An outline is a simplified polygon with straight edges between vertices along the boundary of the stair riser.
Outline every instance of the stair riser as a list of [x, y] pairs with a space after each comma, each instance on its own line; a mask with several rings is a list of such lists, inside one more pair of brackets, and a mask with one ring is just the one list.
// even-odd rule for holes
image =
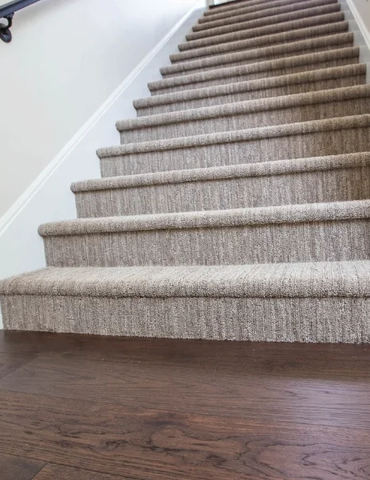
[[252, 1], [245, 5], [241, 5], [236, 9], [221, 13], [214, 13], [211, 15], [209, 15], [209, 11], [206, 11], [203, 16], [198, 19], [198, 25], [205, 25], [209, 23], [221, 20], [225, 20], [226, 21], [230, 19], [230, 17], [234, 17], [251, 13], [263, 11], [273, 8], [283, 7], [283, 6], [296, 4], [305, 3], [306, 0], [296, 0], [292, 1], [288, 0], [269, 0], [262, 3], [256, 3]]
[[[15, 296], [2, 296], [1, 301], [5, 329], [14, 329], [15, 324], [18, 330], [122, 336], [221, 340], [286, 342], [362, 343], [370, 341], [370, 329], [368, 320], [370, 316], [370, 299], [366, 298], [208, 298], [201, 297], [139, 298], [120, 298], [57, 296]], [[12, 317], [18, 321], [12, 323]]]
[[150, 107], [136, 108], [138, 117], [172, 112], [219, 105], [238, 102], [272, 97], [286, 95], [312, 92], [316, 91], [366, 84], [366, 74], [352, 76], [340, 77], [305, 83], [289, 84], [282, 86], [258, 90], [253, 90], [218, 96], [212, 96], [205, 98], [191, 100], [172, 103]]
[[201, 19], [207, 21], [211, 21], [219, 17], [226, 17], [230, 15], [235, 15], [239, 13], [240, 9], [255, 7], [259, 8], [267, 8], [271, 1], [272, 0], [249, 0], [244, 2], [240, 0], [231, 4], [223, 6], [219, 5], [210, 9], [205, 11]]
[[204, 168], [216, 166], [261, 162], [297, 158], [305, 158], [326, 155], [336, 155], [344, 153], [350, 153], [370, 151], [370, 127], [360, 127], [339, 130], [316, 132], [299, 135], [286, 136], [274, 138], [269, 138], [194, 147], [179, 148], [175, 150], [153, 151], [145, 153], [135, 153], [119, 156], [106, 157], [101, 159], [101, 172], [103, 177], [144, 173], [195, 168]]
[[318, 62], [292, 65], [281, 68], [249, 72], [248, 73], [231, 75], [223, 78], [203, 79], [205, 81], [199, 81], [192, 83], [187, 83], [180, 85], [170, 86], [155, 90], [151, 89], [151, 93], [153, 96], [182, 91], [208, 87], [233, 83], [237, 83], [265, 78], [314, 70], [341, 66], [346, 65], [351, 65], [359, 63], [359, 55], [335, 58], [322, 62]]
[[179, 50], [183, 51], [228, 43], [246, 39], [286, 32], [302, 28], [306, 28], [337, 22], [344, 21], [345, 18], [343, 12], [335, 12], [330, 14], [325, 14], [299, 19], [281, 23], [263, 26], [259, 28], [241, 30], [227, 34], [204, 38], [197, 40], [190, 41], [178, 45]]
[[303, 55], [311, 53], [314, 53], [342, 48], [348, 48], [353, 47], [353, 42], [351, 39], [350, 41], [346, 41], [309, 48], [308, 47], [294, 50], [290, 49], [289, 52], [287, 49], [280, 53], [269, 54], [265, 55], [261, 54], [257, 57], [255, 57], [238, 61], [234, 61], [219, 63], [214, 65], [188, 70], [184, 70], [180, 72], [168, 73], [169, 74], [162, 73], [162, 78], [170, 78], [202, 72], [224, 68], [251, 64], [259, 62], [268, 61], [273, 59], [286, 58], [295, 55]]
[[177, 265], [234, 265], [256, 263], [269, 263], [339, 261], [370, 259], [370, 224], [369, 219], [352, 219], [354, 220], [324, 221], [285, 224], [247, 225], [226, 227], [190, 228], [134, 231], [111, 233], [94, 233], [90, 234], [50, 236], [44, 237], [47, 266], [63, 267], [98, 266], [104, 267], [158, 265], [164, 266]]
[[311, 39], [324, 36], [344, 33], [348, 31], [348, 22], [340, 21], [338, 22], [325, 24], [310, 28], [303, 28], [275, 35], [269, 35], [253, 38], [242, 41], [223, 44], [217, 46], [209, 47], [204, 49], [200, 48], [170, 55], [171, 63], [176, 64], [212, 57], [223, 54], [234, 53], [243, 51], [244, 52], [258, 48], [289, 44], [293, 42]]
[[[151, 173], [155, 175], [80, 181], [73, 184], [79, 220], [54, 222], [40, 226], [48, 268], [0, 282], [0, 299], [5, 329], [124, 336], [219, 340], [292, 342], [370, 343], [370, 90], [366, 87], [294, 97], [288, 95], [366, 83], [365, 66], [359, 64], [359, 48], [353, 48], [353, 34], [335, 35], [348, 30], [342, 0], [239, 0], [208, 12], [179, 47], [181, 53], [170, 56], [174, 65], [161, 68], [165, 80], [149, 83], [154, 99], [138, 99], [139, 115], [174, 112], [166, 118], [117, 121], [123, 144], [99, 149], [102, 177]], [[247, 101], [275, 96], [279, 99], [252, 103]], [[171, 99], [161, 94], [176, 93]], [[197, 108], [198, 112], [177, 112]], [[361, 156], [342, 154], [364, 152]]]
[[197, 32], [205, 31], [214, 28], [223, 27], [223, 26], [236, 24], [242, 22], [256, 20], [273, 16], [306, 10], [310, 8], [332, 4], [337, 4], [337, 0], [322, 0], [312, 1], [308, 2], [299, 2], [291, 3], [275, 2], [265, 5], [270, 8], [260, 8], [256, 7], [241, 9], [236, 12], [236, 14], [228, 17], [216, 18], [210, 21], [204, 22], [199, 21], [199, 23], [193, 26], [192, 31]]
[[235, 209], [239, 208], [271, 206], [320, 202], [329, 202], [366, 199], [370, 198], [370, 167], [364, 167], [308, 172], [301, 172], [278, 175], [238, 178], [147, 186], [135, 188], [128, 188], [83, 192], [77, 192], [76, 201], [78, 217], [82, 218], [91, 217], [118, 216], [210, 210]]
[[338, 3], [331, 4], [314, 8], [309, 8], [288, 13], [281, 15], [274, 15], [244, 22], [242, 18], [237, 22], [232, 24], [210, 29], [204, 30], [186, 35], [186, 41], [196, 41], [202, 39], [215, 39], [220, 35], [222, 35], [250, 29], [260, 28], [271, 25], [275, 26], [286, 22], [299, 20], [303, 18], [315, 17], [321, 15], [325, 15], [339, 12], [341, 8]]
[[315, 103], [311, 105], [299, 105], [289, 108], [271, 110], [267, 110], [260, 112], [250, 113], [199, 120], [190, 120], [179, 123], [167, 125], [157, 125], [146, 128], [139, 128], [131, 130], [125, 130], [120, 133], [121, 144], [133, 143], [182, 137], [219, 132], [223, 132], [268, 126], [285, 124], [330, 118], [342, 117], [350, 115], [356, 115], [365, 114], [370, 111], [370, 96], [346, 100], [344, 98], [328, 103]]

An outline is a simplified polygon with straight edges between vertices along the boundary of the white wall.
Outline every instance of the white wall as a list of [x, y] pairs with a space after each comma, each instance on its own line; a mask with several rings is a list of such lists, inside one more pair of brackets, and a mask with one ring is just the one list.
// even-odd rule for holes
[[[58, 92], [46, 91], [45, 96], [54, 104], [54, 111], [42, 97], [42, 91], [38, 90], [39, 109], [33, 114], [42, 120], [43, 130], [28, 117], [28, 125], [21, 119], [26, 117], [34, 96], [31, 89], [21, 95], [27, 100], [23, 106], [17, 101], [15, 109], [21, 112], [19, 122], [23, 129], [12, 133], [17, 138], [12, 155], [0, 155], [1, 181], [4, 186], [7, 182], [3, 177], [5, 169], [4, 163], [19, 152], [18, 162], [14, 167], [14, 176], [27, 165], [30, 157], [25, 155], [31, 146], [27, 143], [32, 135], [27, 134], [28, 141], [22, 140], [26, 127], [39, 139], [31, 144], [35, 150], [32, 158], [38, 159], [36, 151], [45, 134], [51, 157], [46, 156], [46, 147], [42, 146], [44, 169], [26, 190], [20, 198], [0, 221], [0, 279], [45, 266], [43, 243], [37, 232], [38, 226], [44, 222], [76, 217], [74, 197], [70, 189], [71, 182], [82, 179], [99, 177], [99, 163], [95, 153], [96, 148], [119, 143], [119, 135], [114, 126], [116, 119], [134, 117], [136, 113], [132, 105], [134, 99], [148, 96], [147, 82], [160, 78], [159, 68], [169, 63], [169, 56], [184, 39], [191, 27], [202, 14], [205, 1], [201, 0], [191, 8], [192, 1], [186, 10], [184, 1], [178, 2], [179, 10], [187, 13], [178, 19], [173, 10], [174, 0], [156, 0], [162, 6], [167, 2], [170, 16], [173, 20], [172, 25], [168, 20], [166, 32], [157, 23], [157, 30], [161, 30], [161, 37], [154, 43], [158, 33], [148, 26], [152, 42], [144, 38], [139, 41], [144, 54], [133, 69], [135, 44], [125, 45], [123, 57], [117, 50], [115, 62], [107, 62], [94, 37], [95, 59], [89, 57], [89, 62], [101, 65], [106, 62], [106, 68], [98, 72], [82, 85], [77, 77], [68, 88], [55, 72], [49, 70], [45, 64], [44, 81], [48, 74], [58, 83], [60, 92], [67, 98], [69, 89], [76, 100], [64, 106], [58, 97]], [[108, 90], [106, 84], [111, 82], [111, 76], [115, 76], [117, 82], [97, 105], [92, 89], [92, 84], [98, 97]], [[62, 150], [54, 149], [53, 141], [61, 133]], [[122, 28], [129, 37], [132, 26], [125, 29], [126, 22], [121, 15]], [[115, 12], [122, 10], [114, 0], [103, 0], [117, 7]], [[14, 39], [21, 29], [21, 21], [13, 31]], [[89, 0], [90, 4], [101, 5], [101, 0]], [[80, 120], [73, 132], [69, 123], [77, 124], [77, 116]], [[85, 75], [85, 64], [82, 58], [81, 74]], [[23, 90], [28, 81], [19, 79]], [[168, 18], [162, 7], [162, 13], [158, 18]], [[86, 56], [93, 55], [86, 45]], [[56, 4], [70, 1], [50, 0]], [[86, 99], [80, 104], [77, 100], [79, 96]], [[125, 58], [130, 66], [126, 73]], [[122, 40], [122, 33], [116, 31], [118, 37]], [[0, 45], [0, 49], [5, 50], [7, 45]], [[145, 37], [145, 31], [141, 31], [140, 36]], [[81, 111], [88, 117], [83, 119]], [[145, 1], [135, 0], [143, 5]], [[71, 91], [77, 89], [79, 94]], [[2, 325], [0, 313], [0, 330]], [[8, 149], [11, 142], [7, 141]], [[147, 49], [144, 53], [144, 43]], [[81, 0], [72, 0], [77, 3]], [[110, 57], [110, 52], [105, 56]]]
[[[370, 42], [370, 0], [346, 0], [357, 27], [361, 34], [361, 38], [360, 42], [364, 43], [367, 49], [367, 53], [366, 58], [363, 59], [367, 62], [369, 62]], [[370, 80], [370, 75], [368, 70], [368, 74], [367, 76], [369, 82]]]
[[368, 33], [370, 34], [370, 1], [368, 0], [351, 0], [351, 2], [357, 11], [359, 16], [361, 19]]
[[123, 80], [196, 2], [196, 0], [43, 0], [15, 14], [12, 43], [6, 44], [0, 41], [1, 74], [0, 79], [1, 102], [0, 129], [0, 218], [59, 151]]

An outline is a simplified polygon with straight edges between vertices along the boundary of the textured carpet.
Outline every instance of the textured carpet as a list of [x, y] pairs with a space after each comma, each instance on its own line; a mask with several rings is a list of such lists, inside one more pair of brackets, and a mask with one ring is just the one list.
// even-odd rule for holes
[[338, 66], [358, 63], [360, 50], [359, 47], [348, 47], [307, 54], [295, 55], [274, 60], [261, 61], [239, 66], [229, 67], [225, 67], [207, 71], [167, 78], [159, 81], [149, 83], [149, 88], [153, 96], [183, 90], [196, 89], [204, 87], [245, 81], [306, 71]]
[[228, 25], [197, 31], [187, 35], [186, 38], [189, 42], [212, 37], [223, 38], [223, 35], [240, 31], [253, 30], [269, 25], [273, 25], [278, 28], [278, 24], [298, 20], [302, 18], [318, 17], [322, 15], [326, 15], [340, 11], [340, 6], [338, 3], [330, 4], [318, 7], [314, 7], [316, 0], [306, 2], [311, 8], [286, 13], [274, 15], [247, 21], [243, 21], [243, 16], [239, 17], [238, 22], [231, 25]]
[[[290, 13], [322, 6], [332, 5], [336, 5], [336, 0], [308, 0], [303, 2], [301, 1], [287, 4], [271, 6], [271, 4], [267, 4], [270, 8], [259, 10], [251, 11], [247, 9], [239, 10], [237, 14], [225, 18], [213, 19], [205, 23], [200, 23], [192, 28], [193, 32], [198, 32], [226, 26], [227, 25], [236, 24], [242, 22], [250, 21], [258, 19], [265, 24], [271, 22], [271, 17], [275, 17], [274, 22], [281, 18], [283, 21], [286, 20], [286, 16], [282, 17], [280, 15]], [[336, 12], [339, 9], [335, 8]]]
[[[368, 342], [370, 335], [369, 315], [370, 311], [370, 266], [368, 261], [354, 262], [258, 265], [203, 267], [75, 268], [51, 268], [2, 283], [2, 306], [7, 328], [11, 327], [23, 330], [41, 330], [109, 335], [154, 336], [173, 338], [193, 338], [223, 340], [326, 342], [346, 342], [351, 343]], [[10, 319], [17, 319], [16, 323], [9, 324]]]
[[296, 30], [279, 32], [279, 33], [266, 36], [251, 38], [245, 40], [230, 42], [209, 47], [199, 48], [170, 55], [170, 59], [172, 63], [184, 62], [203, 57], [207, 57], [236, 51], [253, 49], [265, 46], [271, 46], [279, 44], [287, 44], [300, 40], [312, 38], [319, 36], [333, 35], [337, 33], [348, 32], [349, 25], [347, 21], [337, 21], [337, 22], [303, 28], [299, 28]]
[[229, 103], [271, 97], [330, 89], [363, 84], [366, 82], [366, 65], [357, 63], [340, 67], [326, 68], [287, 75], [268, 77], [253, 81], [227, 84], [218, 86], [201, 88], [193, 90], [184, 90], [171, 94], [160, 95], [139, 99], [133, 102], [139, 116], [144, 116], [216, 105], [221, 105]]
[[[257, 1], [259, 2], [250, 1], [244, 4], [240, 4], [235, 8], [228, 8], [226, 11], [221, 9], [212, 12], [212, 9], [205, 12], [204, 16], [198, 19], [198, 24], [192, 28], [196, 30], [203, 24], [222, 20], [224, 26], [230, 17], [237, 18], [242, 15], [258, 12], [258, 16], [270, 15], [270, 10], [279, 7], [309, 3], [305, 0], [269, 0], [265, 2]], [[324, 0], [320, 5], [331, 3]]]
[[[315, 11], [316, 15], [312, 16], [291, 19], [291, 20], [275, 24], [273, 23], [248, 29], [248, 28], [235, 31], [234, 26], [228, 28], [229, 33], [214, 35], [209, 37], [192, 40], [190, 40], [186, 43], [179, 44], [178, 48], [181, 51], [236, 41], [249, 38], [274, 34], [282, 32], [315, 26], [333, 22], [339, 22], [344, 20], [344, 14], [338, 11], [334, 11], [331, 13], [323, 13], [324, 8], [316, 8]], [[326, 7], [327, 10], [332, 9], [332, 6]]]
[[[73, 183], [72, 189], [76, 196], [77, 211], [80, 218], [109, 216], [130, 215], [223, 209], [320, 202], [330, 202], [368, 199], [370, 192], [370, 153], [354, 154], [287, 160], [195, 169], [172, 171], [113, 177]], [[336, 187], [328, 189], [329, 184]]]
[[295, 42], [290, 44], [283, 44], [239, 52], [230, 53], [222, 55], [216, 55], [209, 58], [205, 58], [198, 60], [180, 63], [162, 68], [160, 70], [163, 77], [167, 78], [200, 71], [212, 70], [229, 66], [243, 65], [273, 58], [274, 59], [306, 54], [310, 52], [315, 52], [348, 47], [353, 46], [353, 33], [346, 32], [333, 35], [320, 36]]
[[6, 329], [175, 338], [300, 342], [370, 342], [370, 86], [366, 84], [366, 65], [359, 62], [360, 51], [337, 0], [242, 0], [208, 9], [170, 58], [171, 65], [161, 68], [162, 80], [148, 84], [152, 96], [134, 101], [138, 119], [118, 119], [116, 126], [122, 143], [97, 150], [102, 178], [73, 182], [78, 219], [42, 224], [38, 230], [44, 242], [47, 268], [0, 282], [1, 305]]
[[[256, 10], [256, 6], [237, 10], [237, 13], [219, 18], [208, 18], [208, 21], [204, 22], [200, 22], [192, 28], [193, 32], [198, 32], [233, 24], [260, 19], [265, 23], [269, 23], [270, 22], [269, 18], [274, 17], [275, 22], [280, 18], [284, 21], [287, 17], [279, 17], [280, 15], [321, 6], [334, 5], [336, 4], [336, 0], [308, 0], [304, 1], [294, 2], [289, 3], [279, 2], [273, 2], [265, 4], [266, 8]], [[338, 11], [337, 7], [335, 10]]]
[[121, 144], [190, 136], [202, 134], [238, 130], [265, 126], [295, 123], [305, 121], [339, 117], [346, 117], [350, 111], [352, 115], [365, 114], [370, 111], [370, 85], [357, 86], [297, 94], [295, 95], [271, 97], [266, 99], [253, 100], [184, 111], [181, 111], [117, 122], [116, 126], [121, 135]]

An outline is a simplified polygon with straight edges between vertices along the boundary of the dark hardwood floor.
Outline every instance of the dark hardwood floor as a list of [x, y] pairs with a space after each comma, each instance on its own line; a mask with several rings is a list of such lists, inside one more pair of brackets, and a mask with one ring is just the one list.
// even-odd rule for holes
[[370, 345], [350, 345], [253, 344], [247, 343], [131, 339], [31, 333], [0, 332], [0, 480], [155, 480], [184, 479], [313, 480], [370, 479]]

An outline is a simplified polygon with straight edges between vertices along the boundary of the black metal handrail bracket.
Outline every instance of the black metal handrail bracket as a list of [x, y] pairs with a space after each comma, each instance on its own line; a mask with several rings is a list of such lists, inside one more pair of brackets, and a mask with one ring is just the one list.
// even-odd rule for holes
[[[0, 7], [0, 39], [6, 43], [11, 42], [12, 38], [12, 34], [10, 30], [12, 26], [14, 14], [18, 11], [41, 0], [15, 0]], [[6, 24], [2, 23], [2, 20], [5, 20], [7, 22]]]

